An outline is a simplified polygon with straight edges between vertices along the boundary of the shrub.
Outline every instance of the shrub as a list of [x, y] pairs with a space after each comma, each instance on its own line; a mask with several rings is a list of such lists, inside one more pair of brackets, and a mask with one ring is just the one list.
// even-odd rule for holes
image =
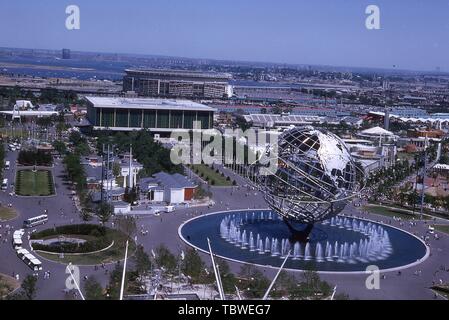
[[18, 158], [18, 162], [23, 165], [29, 165], [27, 166], [35, 165], [44, 166], [48, 166], [52, 165], [52, 158], [51, 154], [44, 152], [40, 151], [28, 150], [23, 150], [19, 152]]

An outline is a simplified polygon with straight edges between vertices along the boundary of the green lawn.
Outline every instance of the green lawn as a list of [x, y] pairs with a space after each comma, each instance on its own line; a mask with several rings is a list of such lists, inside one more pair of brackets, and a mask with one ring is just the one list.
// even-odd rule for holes
[[449, 234], [449, 225], [434, 225], [435, 229], [439, 231], [444, 233]]
[[202, 179], [206, 181], [211, 185], [218, 186], [232, 186], [232, 182], [230, 179], [229, 181], [219, 173], [218, 174], [215, 170], [204, 164], [200, 164], [202, 165], [193, 165], [191, 168], [195, 173], [201, 177], [201, 174], [203, 174]]
[[39, 170], [35, 172], [31, 170], [21, 170], [17, 172], [15, 190], [16, 194], [24, 196], [46, 196], [54, 194], [54, 187], [52, 173], [48, 170]]
[[18, 215], [16, 211], [12, 208], [6, 207], [1, 206], [3, 207], [0, 207], [0, 221], [5, 221], [10, 220], [14, 218]]
[[[394, 217], [400, 218], [404, 220], [419, 219], [420, 217], [419, 213], [418, 213], [414, 215], [410, 212], [406, 210], [402, 209], [392, 209], [387, 207], [376, 205], [367, 205], [362, 207], [362, 209], [374, 214], [376, 214], [391, 217], [396, 216]], [[431, 219], [428, 216], [424, 215], [422, 219], [427, 220]]]

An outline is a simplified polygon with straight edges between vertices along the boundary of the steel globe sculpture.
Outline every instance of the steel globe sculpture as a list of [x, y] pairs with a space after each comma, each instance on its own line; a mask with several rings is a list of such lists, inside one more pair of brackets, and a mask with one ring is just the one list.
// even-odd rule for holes
[[362, 185], [357, 181], [360, 176], [356, 174], [359, 170], [344, 142], [334, 134], [317, 130], [312, 127], [295, 127], [282, 133], [279, 137], [277, 145], [277, 167], [274, 172], [262, 175], [260, 171], [262, 166], [256, 163], [251, 166], [251, 178], [255, 185], [263, 194], [270, 208], [283, 217], [287, 221], [295, 221], [307, 224], [311, 226], [316, 222], [328, 219], [340, 213], [351, 198], [357, 194]]

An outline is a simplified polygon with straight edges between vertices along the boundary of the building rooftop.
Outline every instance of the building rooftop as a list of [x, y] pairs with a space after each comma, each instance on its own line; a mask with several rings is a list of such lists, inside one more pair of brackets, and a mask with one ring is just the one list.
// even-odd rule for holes
[[251, 114], [249, 115], [245, 115], [243, 116], [246, 121], [249, 122], [251, 121], [257, 123], [267, 123], [272, 122], [273, 124], [286, 123], [301, 123], [299, 124], [305, 123], [318, 122], [324, 118], [317, 116], [295, 115], [290, 115], [268, 114]]
[[164, 172], [160, 172], [153, 175], [153, 177], [144, 178], [140, 179], [139, 183], [142, 189], [147, 189], [149, 184], [156, 184], [161, 187], [170, 189], [173, 188], [193, 188], [197, 185], [186, 177], [178, 173], [171, 174]]
[[86, 99], [96, 108], [117, 108], [140, 109], [176, 110], [201, 111], [216, 111], [215, 109], [205, 105], [188, 100], [172, 99], [150, 98], [135, 98], [113, 97], [101, 97], [87, 96]]

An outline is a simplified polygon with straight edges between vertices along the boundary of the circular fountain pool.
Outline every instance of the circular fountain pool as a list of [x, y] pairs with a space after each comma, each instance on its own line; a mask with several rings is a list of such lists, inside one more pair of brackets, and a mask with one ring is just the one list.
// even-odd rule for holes
[[[291, 252], [284, 268], [301, 270], [313, 268], [318, 271], [327, 272], [364, 272], [369, 265], [374, 265], [382, 270], [400, 268], [422, 262], [428, 255], [428, 249], [420, 239], [400, 229], [370, 221], [356, 218], [340, 216], [315, 224], [306, 243], [297, 241], [286, 223], [276, 214], [268, 210], [240, 210], [214, 213], [194, 218], [181, 225], [178, 232], [180, 236], [186, 243], [203, 251], [208, 251], [207, 238], [210, 239], [214, 253], [224, 258], [236, 261], [274, 267], [280, 267], [286, 255]], [[304, 229], [306, 225], [294, 224], [296, 230]]]

